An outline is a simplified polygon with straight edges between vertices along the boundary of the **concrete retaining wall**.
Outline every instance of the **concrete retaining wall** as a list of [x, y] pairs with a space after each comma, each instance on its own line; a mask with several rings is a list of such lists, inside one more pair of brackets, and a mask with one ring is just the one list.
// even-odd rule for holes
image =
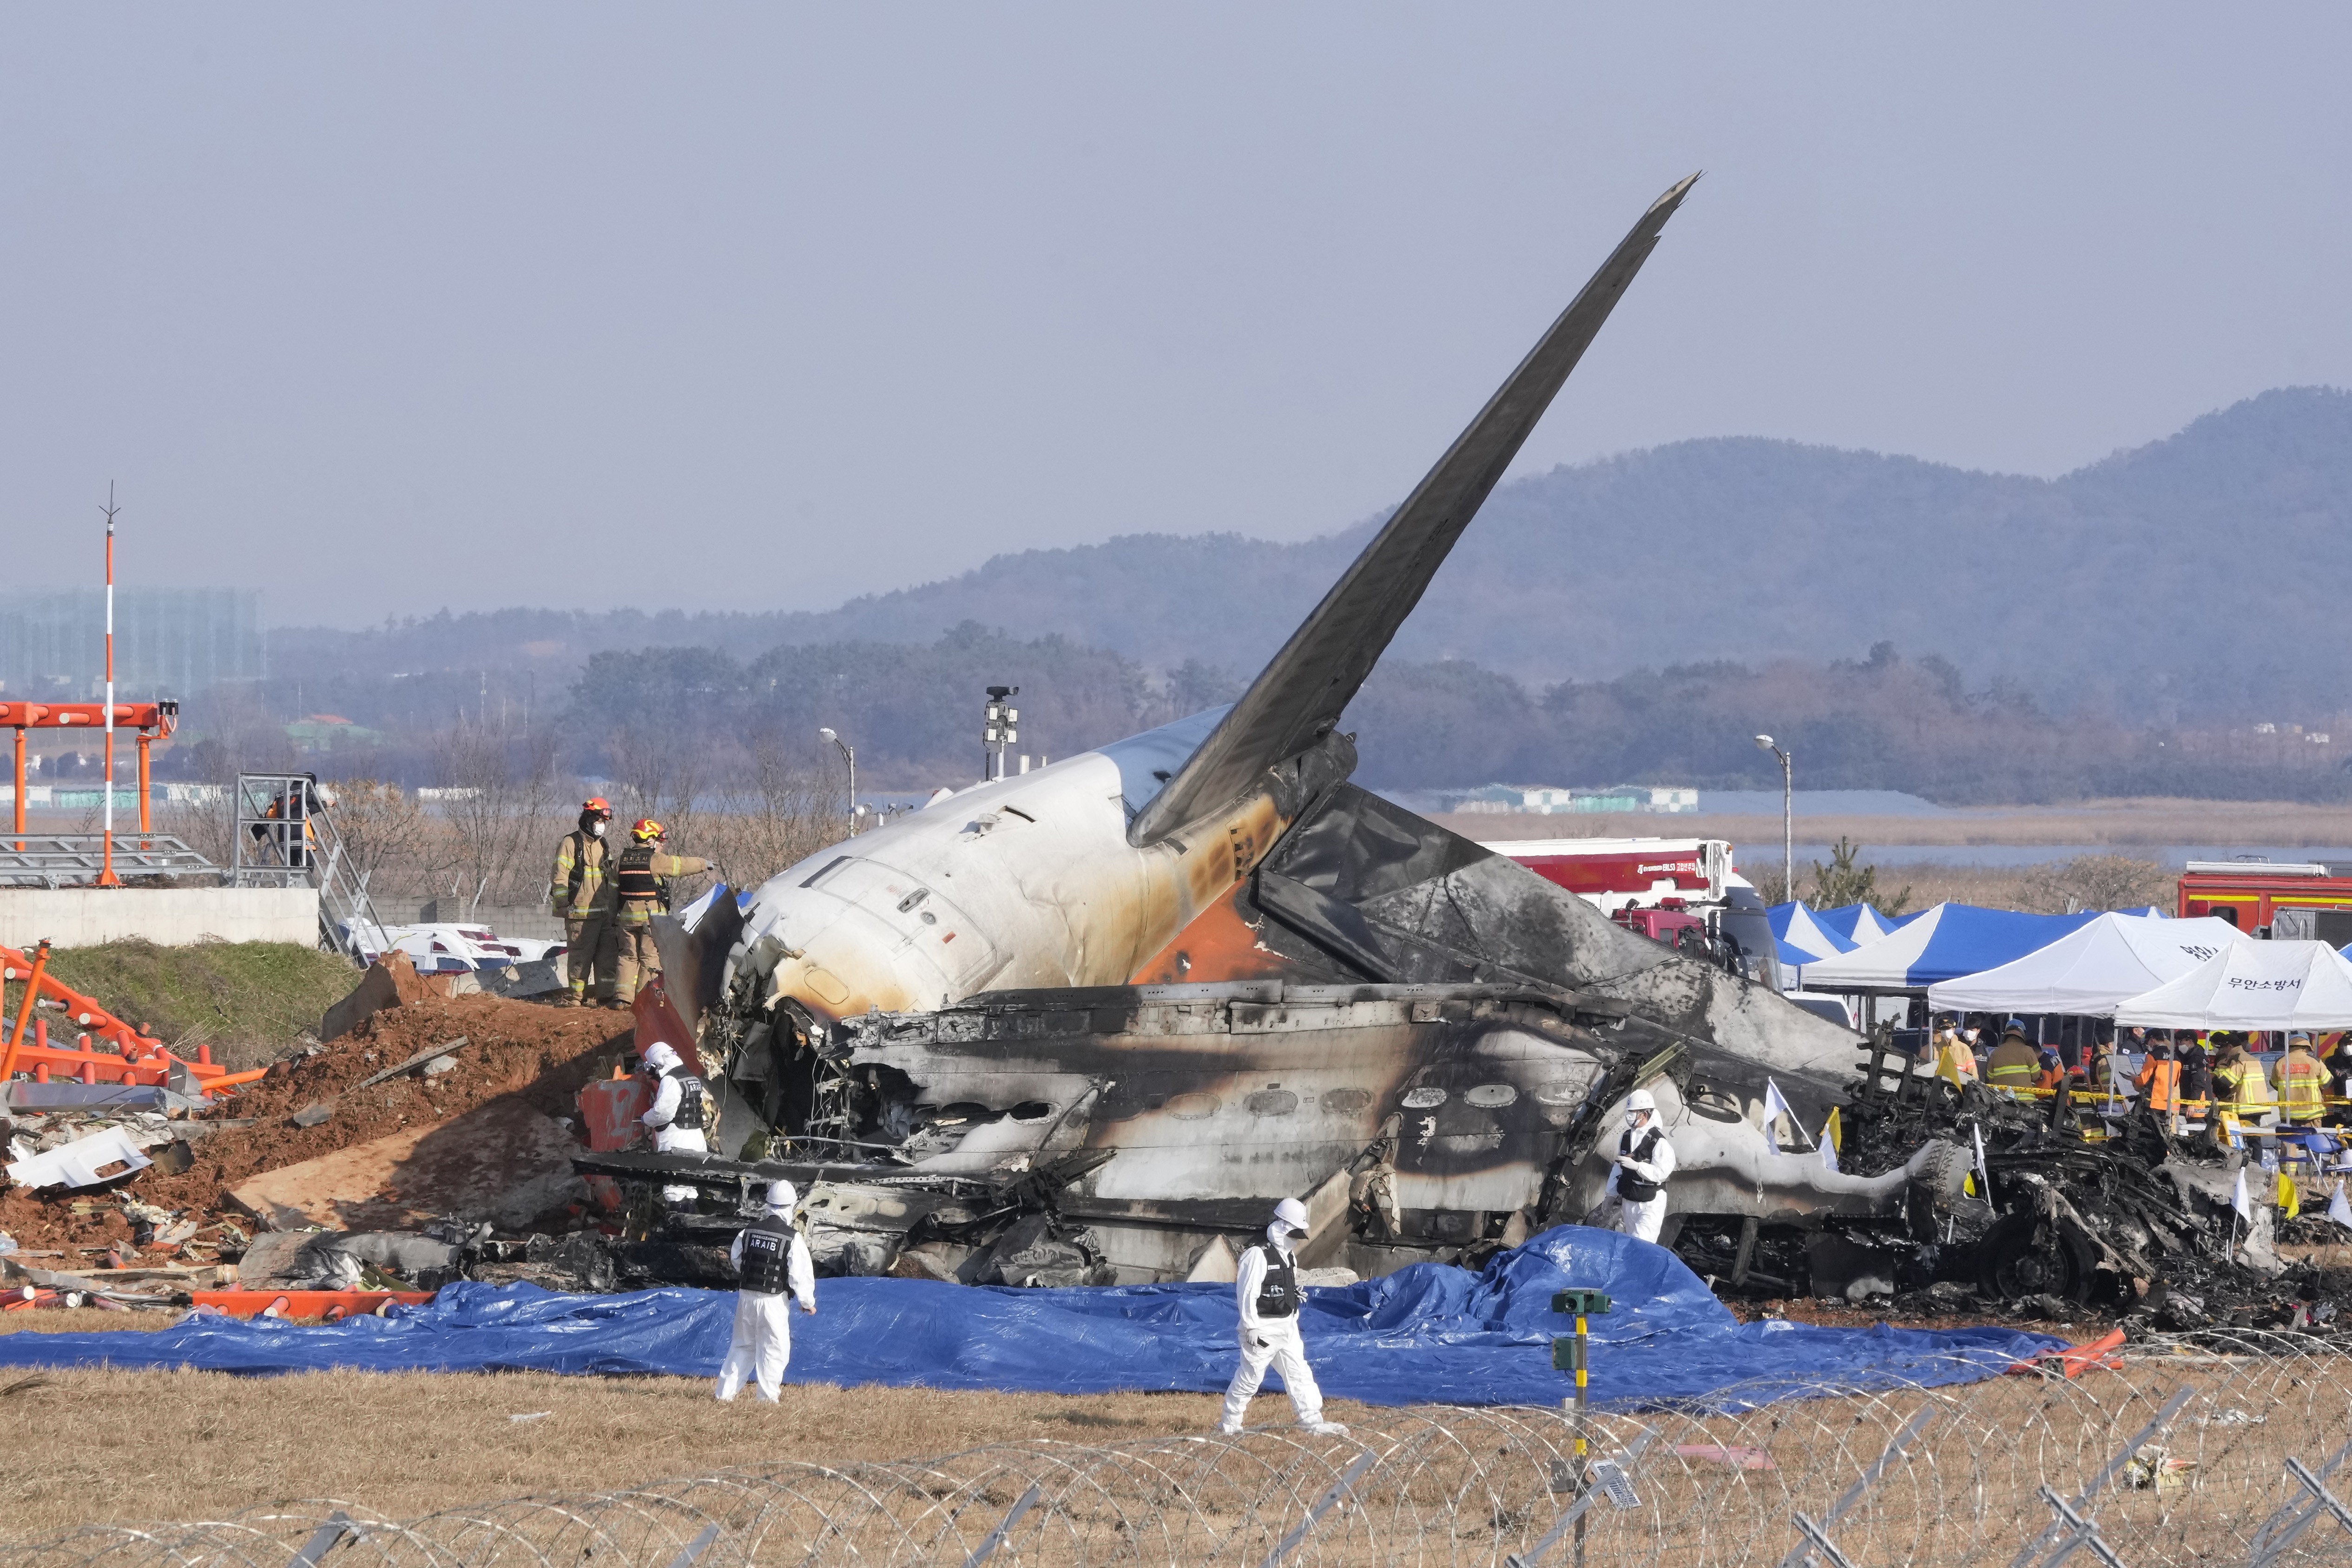
[[27, 950], [44, 937], [58, 947], [82, 947], [134, 936], [163, 945], [186, 945], [212, 937], [232, 942], [267, 941], [314, 945], [318, 942], [319, 896], [316, 889], [0, 889], [0, 945]]

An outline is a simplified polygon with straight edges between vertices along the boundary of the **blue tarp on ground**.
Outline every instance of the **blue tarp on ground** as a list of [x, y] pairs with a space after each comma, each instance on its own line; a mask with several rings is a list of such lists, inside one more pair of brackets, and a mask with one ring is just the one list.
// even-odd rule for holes
[[[1301, 1326], [1326, 1394], [1378, 1404], [1543, 1405], [1564, 1397], [1568, 1379], [1549, 1366], [1549, 1342], [1568, 1323], [1549, 1310], [1553, 1292], [1570, 1286], [1607, 1289], [1618, 1304], [1609, 1316], [1592, 1319], [1591, 1397], [1611, 1405], [1708, 1397], [1762, 1378], [1868, 1389], [1974, 1382], [2062, 1341], [1995, 1327], [1953, 1331], [1818, 1328], [1778, 1322], [1742, 1325], [1671, 1252], [1610, 1231], [1562, 1226], [1495, 1258], [1481, 1273], [1424, 1264], [1352, 1287], [1310, 1289]], [[1234, 1370], [1235, 1309], [1230, 1286], [1185, 1285], [1043, 1289], [963, 1287], [888, 1278], [821, 1280], [816, 1317], [794, 1314], [790, 1381], [1080, 1394], [1139, 1390], [1222, 1391]], [[457, 1284], [424, 1308], [318, 1327], [199, 1315], [164, 1331], [0, 1335], [0, 1365], [177, 1367], [264, 1374], [330, 1368], [715, 1375], [730, 1338], [732, 1294], [674, 1288], [613, 1296], [565, 1296], [525, 1285]], [[1746, 1404], [1798, 1391], [1783, 1386], [1734, 1396]]]

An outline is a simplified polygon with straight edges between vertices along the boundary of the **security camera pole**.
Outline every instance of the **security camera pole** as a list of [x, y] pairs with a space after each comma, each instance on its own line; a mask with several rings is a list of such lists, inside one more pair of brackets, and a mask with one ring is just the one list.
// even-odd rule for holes
[[1783, 900], [1794, 902], [1792, 805], [1792, 752], [1779, 747], [1769, 734], [1759, 734], [1754, 737], [1755, 745], [1774, 755], [1782, 766], [1784, 776], [1784, 871]]
[[854, 748], [842, 741], [835, 730], [829, 727], [819, 729], [820, 738], [835, 745], [845, 756], [847, 767], [849, 806], [849, 836], [856, 836], [859, 828], [860, 817], [856, 787], [856, 761]]

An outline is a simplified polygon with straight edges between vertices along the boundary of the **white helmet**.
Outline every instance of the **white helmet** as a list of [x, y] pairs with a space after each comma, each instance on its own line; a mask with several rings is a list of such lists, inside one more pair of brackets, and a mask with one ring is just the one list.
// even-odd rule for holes
[[1623, 1108], [1628, 1111], [1656, 1112], [1657, 1105], [1654, 1095], [1645, 1089], [1636, 1089], [1626, 1097]]
[[780, 1179], [772, 1183], [767, 1191], [766, 1205], [771, 1211], [789, 1214], [797, 1204], [797, 1192], [792, 1181]]
[[675, 1049], [667, 1043], [656, 1041], [646, 1048], [643, 1055], [644, 1063], [657, 1073], [664, 1072], [681, 1065], [681, 1059]]
[[1308, 1233], [1309, 1227], [1307, 1212], [1304, 1205], [1295, 1198], [1285, 1198], [1278, 1202], [1275, 1210], [1275, 1222], [1285, 1226], [1295, 1234], [1303, 1237]]

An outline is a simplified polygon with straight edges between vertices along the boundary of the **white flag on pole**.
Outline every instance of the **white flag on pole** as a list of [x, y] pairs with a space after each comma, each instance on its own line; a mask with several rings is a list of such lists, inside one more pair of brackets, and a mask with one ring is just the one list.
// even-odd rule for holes
[[1822, 1163], [1829, 1171], [1834, 1173], [1839, 1171], [1839, 1158], [1834, 1140], [1825, 1135], [1821, 1142], [1820, 1151]]
[[1980, 1126], [1972, 1127], [1977, 1183], [1977, 1196], [1987, 1203], [1990, 1202], [1990, 1187], [1985, 1150]]
[[1787, 1117], [1792, 1129], [1802, 1135], [1802, 1124], [1773, 1079], [1768, 1077], [1764, 1110], [1764, 1127], [1776, 1152], [1785, 1152], [1780, 1147], [1777, 1122], [1780, 1117]]
[[2340, 1181], [2326, 1210], [2328, 1217], [2347, 1229], [2352, 1229], [2352, 1200], [2347, 1200], [2347, 1188], [2351, 1184]]
[[2246, 1179], [2244, 1167], [2241, 1165], [2236, 1173], [2231, 1201], [2231, 1206], [2237, 1215], [2251, 1224], [2254, 1217], [2252, 1205]]

